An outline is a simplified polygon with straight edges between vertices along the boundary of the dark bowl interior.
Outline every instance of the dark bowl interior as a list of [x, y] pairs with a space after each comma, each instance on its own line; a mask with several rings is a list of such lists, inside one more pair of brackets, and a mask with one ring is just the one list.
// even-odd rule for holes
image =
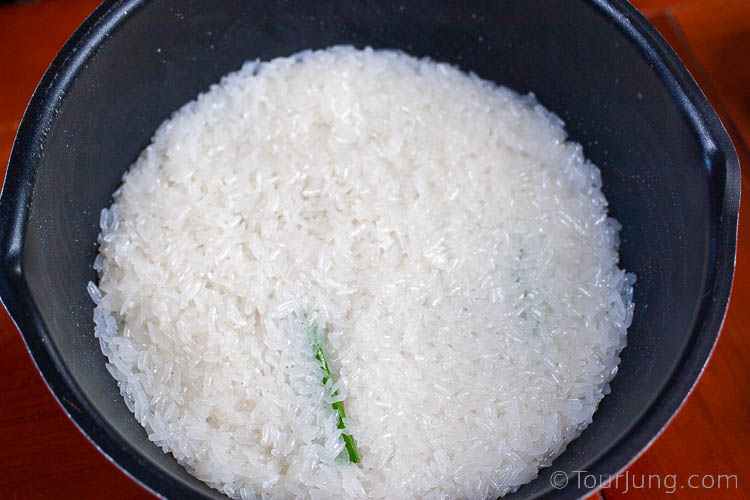
[[123, 403], [93, 334], [92, 307], [84, 285], [95, 277], [93, 266], [100, 209], [109, 205], [123, 173], [147, 144], [158, 125], [173, 111], [250, 58], [268, 59], [306, 49], [342, 44], [398, 49], [454, 64], [524, 93], [533, 91], [542, 103], [564, 119], [571, 137], [601, 169], [612, 215], [622, 222], [622, 266], [637, 274], [635, 317], [619, 371], [591, 426], [539, 478], [508, 498], [535, 498], [546, 493], [563, 499], [581, 495], [589, 484], [579, 484], [573, 475], [566, 489], [552, 490], [548, 475], [555, 470], [611, 474], [624, 466], [657, 435], [691, 389], [711, 351], [723, 318], [733, 273], [739, 188], [737, 159], [729, 139], [712, 109], [670, 50], [638, 14], [623, 1], [544, 0], [359, 2], [330, 0], [251, 1], [135, 0], [105, 3], [70, 40], [44, 78], [31, 102], [14, 147], [0, 207], [2, 272], [0, 291], [45, 379], [69, 415], [103, 452], [148, 488], [167, 496], [221, 496], [189, 476], [174, 460], [152, 445]]

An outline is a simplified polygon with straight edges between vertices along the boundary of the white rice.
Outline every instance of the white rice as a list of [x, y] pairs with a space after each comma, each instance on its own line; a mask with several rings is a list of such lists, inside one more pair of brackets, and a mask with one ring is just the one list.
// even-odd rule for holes
[[[618, 222], [608, 217], [598, 169], [584, 158], [581, 146], [567, 141], [562, 122], [535, 101], [446, 65], [393, 52], [340, 47], [247, 65], [178, 111], [160, 127], [115, 194], [115, 204], [101, 215], [99, 286], [88, 284], [95, 308], [96, 334], [127, 404], [153, 441], [201, 480], [236, 498], [489, 498], [509, 493], [530, 480], [588, 425], [616, 370], [632, 314], [632, 277], [618, 268]], [[342, 448], [329, 393], [320, 385], [321, 373], [303, 332], [306, 313], [328, 328], [327, 349], [363, 460], [357, 466], [339, 458]]]

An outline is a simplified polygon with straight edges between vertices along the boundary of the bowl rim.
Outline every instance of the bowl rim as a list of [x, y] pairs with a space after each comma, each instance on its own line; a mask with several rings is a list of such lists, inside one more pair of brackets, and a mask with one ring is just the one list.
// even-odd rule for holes
[[[98, 451], [128, 476], [153, 494], [160, 497], [203, 498], [190, 484], [142, 456], [107, 423], [80, 389], [51, 342], [47, 342], [49, 334], [25, 280], [22, 266], [23, 246], [33, 189], [36, 166], [50, 125], [55, 120], [53, 102], [59, 102], [86, 61], [109, 34], [136, 11], [152, 0], [105, 0], [88, 17], [65, 44], [49, 66], [29, 102], [17, 132], [10, 155], [0, 198], [0, 297], [23, 339], [27, 350], [46, 385], [67, 416]], [[723, 169], [720, 202], [721, 220], [718, 225], [716, 253], [709, 279], [711, 292], [702, 304], [693, 330], [702, 334], [692, 336], [676, 368], [655, 401], [621, 438], [599, 454], [586, 472], [596, 473], [598, 477], [614, 477], [636, 460], [663, 431], [678, 412], [703, 372], [712, 353], [725, 318], [732, 287], [735, 264], [740, 194], [740, 171], [739, 160], [729, 135], [706, 97], [673, 50], [642, 15], [625, 0], [580, 0], [592, 6], [608, 21], [612, 23], [638, 48], [688, 114], [707, 150], [716, 154], [715, 164]], [[533, 497], [575, 498], [592, 489], [570, 480], [567, 487], [555, 491], [550, 485]], [[565, 471], [571, 477], [581, 471]]]

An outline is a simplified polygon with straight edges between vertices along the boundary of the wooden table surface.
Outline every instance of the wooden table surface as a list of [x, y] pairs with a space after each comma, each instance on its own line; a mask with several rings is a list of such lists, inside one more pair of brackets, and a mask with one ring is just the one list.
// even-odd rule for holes
[[[747, 222], [741, 222], [736, 275], [731, 305], [717, 348], [700, 382], [670, 426], [625, 473], [598, 494], [606, 499], [649, 498], [677, 493], [680, 498], [750, 498], [750, 338], [744, 334], [750, 321], [750, 248]], [[0, 498], [81, 498], [143, 499], [151, 496], [100, 455], [65, 416], [48, 391], [27, 354], [19, 336], [4, 310], [0, 309]], [[634, 2], [651, 20], [677, 50], [722, 115], [733, 136], [744, 166], [750, 164], [750, 0], [639, 0]], [[91, 0], [38, 0], [0, 6], [0, 163], [3, 175], [12, 140], [27, 101], [44, 70], [69, 35], [98, 2]], [[747, 179], [743, 177], [743, 189], [746, 194]]]

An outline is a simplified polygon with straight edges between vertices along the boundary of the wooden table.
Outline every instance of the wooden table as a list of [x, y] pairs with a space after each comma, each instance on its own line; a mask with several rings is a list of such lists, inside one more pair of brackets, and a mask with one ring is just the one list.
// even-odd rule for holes
[[[608, 499], [651, 498], [675, 492], [682, 498], [750, 498], [750, 430], [750, 337], [745, 336], [745, 328], [750, 322], [750, 243], [746, 221], [741, 224], [735, 283], [729, 314], [715, 352], [705, 374], [671, 425], [613, 486], [603, 488], [598, 495]], [[150, 498], [148, 494], [99, 454], [67, 419], [46, 388], [26, 352], [21, 339], [4, 311], [0, 311], [0, 498], [104, 498], [121, 499]], [[722, 114], [733, 136], [744, 165], [750, 165], [750, 0], [637, 0], [636, 5], [644, 11], [678, 51]], [[16, 129], [26, 103], [42, 73], [64, 41], [98, 2], [91, 0], [40, 0], [0, 6], [0, 163], [4, 168]], [[736, 477], [736, 486], [727, 478], [722, 487], [689, 489], [688, 480], [721, 482], [718, 473]], [[743, 190], [748, 186], [743, 176]]]

